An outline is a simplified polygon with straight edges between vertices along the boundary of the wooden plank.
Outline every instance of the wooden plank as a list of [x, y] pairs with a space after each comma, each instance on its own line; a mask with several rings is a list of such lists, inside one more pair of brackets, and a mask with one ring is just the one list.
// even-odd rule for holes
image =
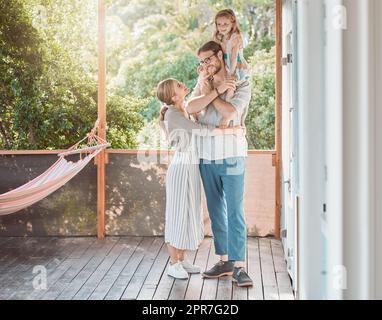
[[109, 270], [122, 252], [126, 245], [126, 239], [120, 238], [119, 237], [118, 241], [110, 252], [99, 265], [96, 269], [86, 281], [81, 288], [74, 297], [74, 299], [79, 300], [87, 300], [101, 281], [105, 275]]
[[70, 254], [75, 246], [73, 246], [73, 238], [55, 238], [55, 244], [50, 243], [47, 245], [46, 250], [43, 254], [43, 256], [38, 258], [33, 262], [34, 264], [33, 268], [22, 274], [22, 282], [20, 286], [13, 293], [9, 298], [18, 300], [23, 299], [27, 299], [30, 294], [34, 291], [41, 291], [45, 289], [41, 288], [34, 288], [33, 284], [36, 274], [33, 273], [34, 266], [40, 266], [45, 268], [47, 284], [48, 284], [48, 276], [52, 269], [56, 268], [58, 264]]
[[280, 300], [295, 300], [295, 299], [292, 287], [279, 287], [279, 296]]
[[68, 254], [68, 256], [62, 259], [58, 258], [57, 264], [50, 270], [48, 270], [47, 279], [48, 279], [47, 284], [47, 290], [33, 290], [25, 299], [31, 300], [35, 300], [41, 298], [49, 289], [55, 285], [58, 279], [71, 267], [74, 262], [79, 259], [69, 258], [75, 251], [78, 255], [80, 248], [84, 254], [95, 242], [95, 238], [72, 238], [72, 244], [73, 246]]
[[273, 258], [271, 250], [270, 243], [269, 239], [259, 239], [259, 243], [260, 253], [261, 264], [263, 283], [264, 286], [277, 286], [275, 271], [273, 262]]
[[233, 284], [232, 289], [232, 300], [248, 300], [248, 292], [249, 288], [245, 287], [238, 287], [237, 285]]
[[248, 288], [248, 300], [264, 300], [263, 289], [263, 285], [261, 271], [260, 254], [259, 247], [259, 243], [257, 238], [248, 238], [248, 274], [252, 279], [254, 285], [250, 288]]
[[118, 241], [118, 239], [114, 238], [108, 238], [103, 241], [102, 246], [97, 250], [94, 253], [90, 260], [86, 263], [84, 267], [73, 279], [64, 289], [56, 299], [62, 300], [66, 300], [73, 299], [76, 294], [81, 288], [84, 284], [92, 275], [98, 267], [104, 260], [109, 253], [114, 248]]
[[277, 284], [275, 271], [273, 262], [273, 258], [271, 250], [271, 246], [270, 239], [259, 239], [260, 256], [262, 277], [264, 290], [264, 300], [275, 300], [279, 299]]
[[113, 265], [100, 282], [89, 298], [89, 300], [101, 300], [105, 298], [108, 293], [126, 265], [138, 246], [143, 239], [140, 237], [126, 237], [126, 244], [123, 250]]
[[0, 293], [0, 299], [9, 299], [12, 295], [16, 293], [18, 288], [22, 286], [24, 282], [24, 277], [25, 273], [32, 272], [35, 265], [35, 258], [46, 252], [47, 248], [50, 242], [54, 242], [56, 240], [52, 238], [33, 238], [26, 241], [28, 245], [19, 255], [13, 266], [7, 270], [7, 272], [2, 276], [7, 278], [7, 281], [2, 281], [2, 286], [3, 288]]
[[155, 238], [152, 244], [149, 248], [141, 262], [135, 272], [124, 292], [121, 299], [128, 300], [137, 299], [140, 291], [147, 276], [150, 271], [157, 256], [164, 243], [163, 238]]
[[[0, 256], [0, 267], [6, 266], [3, 270], [0, 296], [4, 299], [89, 299], [119, 299], [123, 296], [127, 299], [216, 299], [221, 300], [236, 299], [281, 299], [290, 300], [295, 298], [287, 271], [281, 244], [277, 239], [266, 239], [248, 238], [247, 253], [247, 271], [254, 281], [254, 286], [248, 289], [232, 286], [231, 277], [203, 280], [199, 274], [190, 275], [189, 281], [177, 281], [167, 276], [166, 269], [168, 261], [168, 254], [162, 238], [144, 238], [128, 237], [126, 238], [109, 238], [105, 241], [98, 241], [93, 238], [46, 238], [8, 239], [0, 249], [0, 254], [6, 253]], [[188, 258], [204, 270], [211, 267], [219, 259], [214, 253], [212, 238], [206, 238], [197, 251]], [[46, 266], [49, 290], [34, 290], [32, 285], [34, 276], [32, 270], [35, 265]]]
[[[232, 284], [232, 277], [230, 276], [223, 276], [225, 277], [220, 277], [218, 280], [217, 292], [216, 296], [216, 300], [232, 300], [232, 289], [233, 291]], [[248, 290], [246, 289], [245, 289], [246, 291]]]
[[[201, 300], [215, 300], [216, 298], [217, 289], [218, 283], [218, 279], [204, 279], [203, 281], [203, 285], [201, 297]], [[212, 240], [208, 259], [207, 270], [213, 267], [213, 265], [217, 263], [219, 261], [220, 257], [215, 254], [215, 249], [213, 240]]]
[[279, 288], [282, 287], [288, 287], [286, 288], [292, 287], [291, 282], [291, 280], [288, 273], [286, 272], [277, 272], [276, 274], [277, 284]]
[[0, 278], [0, 285], [3, 279], [9, 279], [7, 272], [12, 272], [11, 268], [17, 268], [19, 264], [26, 258], [24, 257], [28, 255], [35, 249], [33, 244], [37, 239], [27, 238], [20, 238], [15, 239], [10, 243], [2, 248], [3, 260], [2, 258], [1, 264], [2, 272]]
[[279, 293], [279, 298], [282, 300], [294, 300], [294, 295], [292, 286], [291, 279], [287, 271], [287, 267], [285, 259], [284, 253], [281, 242], [275, 239], [271, 239], [271, 247], [276, 275], [276, 279]]
[[96, 244], [96, 239], [92, 238], [79, 238], [77, 239], [82, 239], [86, 241], [82, 242], [78, 245], [76, 247], [72, 253], [70, 254], [68, 258], [73, 259], [81, 258], [84, 254], [91, 246]]
[[[198, 300], [201, 298], [201, 294], [203, 285], [203, 280], [200, 274], [191, 274], [190, 277], [185, 297], [186, 300]], [[207, 265], [211, 244], [211, 238], [205, 238], [199, 247], [197, 251], [195, 260], [195, 264], [202, 268], [202, 272], [207, 269]]]
[[66, 259], [65, 263], [62, 268], [58, 268], [55, 272], [54, 277], [56, 280], [41, 297], [41, 299], [46, 300], [52, 300], [57, 298], [61, 293], [87, 264], [104, 244], [102, 241], [94, 241], [83, 253], [81, 257], [77, 258], [70, 258]]
[[17, 277], [31, 267], [31, 262], [34, 256], [39, 255], [39, 251], [45, 249], [47, 242], [52, 241], [54, 239], [45, 238], [47, 239], [33, 238], [24, 239], [21, 242], [19, 247], [9, 247], [10, 252], [8, 261], [4, 262], [5, 267], [0, 278], [0, 282], [5, 285], [12, 282], [14, 287], [14, 280], [17, 280]]
[[264, 300], [279, 300], [279, 295], [277, 286], [264, 286]]
[[271, 242], [271, 247], [275, 270], [277, 272], [284, 272], [287, 270], [287, 266], [284, 255], [283, 249], [280, 241], [272, 239]]
[[174, 283], [174, 278], [168, 276], [166, 271], [170, 262], [169, 259], [166, 265], [164, 273], [163, 273], [155, 292], [153, 299], [156, 300], [167, 300], [170, 294], [172, 287]]
[[147, 277], [137, 298], [137, 300], [149, 300], [153, 299], [153, 297], [158, 286], [161, 278], [164, 274], [166, 272], [166, 268], [169, 261], [169, 255], [166, 243], [164, 244], [154, 263], [154, 265], [151, 269]]
[[136, 270], [145, 256], [146, 251], [150, 248], [154, 240], [154, 239], [146, 236], [140, 243], [127, 263], [123, 269], [107, 294], [105, 298], [107, 300], [120, 300], [125, 290], [132, 278]]
[[[170, 293], [169, 300], [184, 300], [188, 285], [189, 281], [189, 279], [185, 280], [175, 279], [174, 284], [172, 288]], [[190, 262], [194, 263], [196, 255], [196, 251], [192, 251], [194, 252], [187, 252], [188, 258]]]

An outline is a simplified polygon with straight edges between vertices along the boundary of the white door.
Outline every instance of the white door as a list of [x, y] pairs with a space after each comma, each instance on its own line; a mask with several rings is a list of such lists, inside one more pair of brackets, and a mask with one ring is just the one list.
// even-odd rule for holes
[[[293, 281], [296, 273], [295, 267], [296, 265], [296, 210], [296, 178], [295, 174], [296, 170], [296, 158], [295, 131], [297, 126], [295, 122], [296, 116], [296, 112], [294, 96], [294, 75], [295, 73], [293, 61], [294, 57], [294, 50], [293, 13], [294, 1], [286, 1], [283, 4], [283, 67], [282, 74], [283, 78], [282, 107], [282, 156], [283, 162], [282, 167], [283, 191], [282, 189], [283, 201], [283, 223], [282, 238], [288, 271]], [[295, 289], [295, 280], [293, 284]]]

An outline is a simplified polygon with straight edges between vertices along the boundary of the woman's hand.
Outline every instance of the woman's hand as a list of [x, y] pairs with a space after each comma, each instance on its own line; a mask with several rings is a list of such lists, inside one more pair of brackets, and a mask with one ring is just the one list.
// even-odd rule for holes
[[242, 137], [246, 135], [246, 127], [240, 126], [235, 126], [233, 127], [234, 133], [235, 135], [239, 137]]

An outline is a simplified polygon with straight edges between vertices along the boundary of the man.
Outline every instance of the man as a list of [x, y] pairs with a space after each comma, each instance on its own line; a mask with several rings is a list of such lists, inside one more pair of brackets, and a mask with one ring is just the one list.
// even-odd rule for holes
[[[246, 228], [244, 212], [244, 184], [245, 162], [248, 147], [246, 138], [233, 135], [223, 135], [214, 137], [208, 136], [199, 138], [200, 161], [200, 171], [205, 191], [214, 240], [216, 254], [220, 256], [220, 261], [209, 270], [203, 273], [204, 278], [216, 278], [227, 275], [232, 275], [232, 279], [239, 286], [252, 286], [253, 282], [244, 269], [246, 250]], [[245, 119], [251, 96], [251, 88], [247, 80], [237, 87], [234, 80], [227, 79], [228, 73], [225, 67], [223, 52], [221, 46], [213, 40], [202, 46], [198, 51], [200, 61], [198, 82], [186, 107], [189, 114], [198, 114], [199, 123], [218, 126], [223, 117], [233, 120], [233, 125], [244, 125]], [[227, 102], [225, 98], [228, 89], [236, 89], [234, 96]]]

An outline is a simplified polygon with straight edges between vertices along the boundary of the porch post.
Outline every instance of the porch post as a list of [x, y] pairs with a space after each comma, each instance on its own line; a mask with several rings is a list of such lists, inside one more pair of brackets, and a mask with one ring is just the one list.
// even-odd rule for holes
[[276, 89], [276, 108], [275, 112], [276, 120], [275, 136], [276, 154], [276, 163], [275, 186], [275, 195], [276, 201], [275, 210], [275, 214], [274, 235], [276, 239], [280, 239], [280, 226], [281, 204], [281, 155], [282, 151], [281, 138], [281, 117], [282, 85], [282, 67], [281, 63], [282, 55], [282, 23], [281, 19], [282, 15], [282, 0], [276, 0]]
[[[105, 41], [105, 6], [102, 0], [98, 0], [98, 117], [99, 121], [98, 132], [99, 137], [106, 140], [106, 64]], [[106, 153], [104, 149], [96, 158], [97, 170], [97, 235], [98, 239], [105, 239], [105, 167]]]

